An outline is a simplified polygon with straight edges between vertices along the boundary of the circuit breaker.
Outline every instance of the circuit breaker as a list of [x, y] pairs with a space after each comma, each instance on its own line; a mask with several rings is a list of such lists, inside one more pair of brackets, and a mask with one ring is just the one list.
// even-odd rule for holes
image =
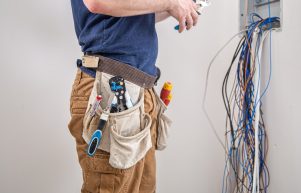
[[240, 0], [240, 13], [239, 17], [240, 21], [240, 30], [244, 30], [246, 26], [251, 23], [251, 20], [249, 16], [251, 13], [255, 13], [259, 14], [262, 18], [266, 18], [269, 17], [269, 12], [271, 17], [279, 17], [280, 19], [280, 23], [275, 23], [273, 27], [274, 28], [278, 28], [280, 32], [280, 30], [283, 24], [282, 21], [282, 1], [284, 0]]

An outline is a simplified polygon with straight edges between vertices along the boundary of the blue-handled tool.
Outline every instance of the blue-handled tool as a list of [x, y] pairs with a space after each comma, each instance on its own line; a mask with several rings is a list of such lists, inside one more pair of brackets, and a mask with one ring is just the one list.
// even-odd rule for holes
[[93, 134], [89, 143], [87, 153], [90, 156], [94, 156], [95, 153], [97, 149], [100, 144], [100, 143], [102, 136], [102, 131], [104, 128], [108, 119], [109, 114], [102, 113], [100, 119], [100, 121], [97, 128]]

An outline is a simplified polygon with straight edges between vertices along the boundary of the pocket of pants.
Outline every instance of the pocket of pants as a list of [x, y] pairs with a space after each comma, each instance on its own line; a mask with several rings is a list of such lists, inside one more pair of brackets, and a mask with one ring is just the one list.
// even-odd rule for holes
[[106, 153], [97, 151], [95, 155], [92, 157], [88, 157], [84, 158], [81, 162], [81, 166], [83, 169], [83, 181], [82, 192], [106, 192], [110, 193], [115, 191], [116, 189], [120, 187], [120, 182], [125, 182], [123, 181], [127, 180], [127, 176], [131, 174], [133, 172], [133, 168], [123, 170], [112, 167], [109, 163], [109, 154], [104, 154]]
[[81, 192], [87, 193], [87, 192], [91, 193], [106, 192], [114, 192], [115, 186], [115, 180], [116, 174], [112, 173], [103, 172], [87, 171], [83, 171], [83, 183], [82, 187]]
[[84, 115], [85, 112], [87, 107], [88, 101], [94, 80], [94, 78], [89, 76], [84, 73], [79, 69], [77, 69], [76, 75], [71, 89], [70, 102], [70, 111], [71, 115], [76, 114]]
[[156, 149], [159, 150], [164, 150], [167, 146], [167, 141], [169, 136], [170, 130], [172, 123], [172, 121], [166, 114], [167, 107], [162, 100], [159, 95], [153, 87], [153, 89], [154, 93], [156, 98], [158, 111], [158, 119], [157, 117], [158, 123], [157, 132]]
[[83, 137], [87, 144], [91, 138], [91, 137], [98, 126], [101, 114], [104, 113], [109, 117], [105, 126], [102, 131], [102, 137], [98, 148], [102, 150], [110, 153], [109, 163], [115, 168], [122, 169], [126, 169], [134, 165], [143, 158], [146, 152], [152, 147], [150, 131], [151, 119], [149, 115], [144, 112], [144, 88], [140, 89], [138, 100], [134, 104], [134, 106], [124, 111], [116, 113], [108, 113], [103, 110], [102, 105], [98, 108], [93, 116], [90, 115], [92, 108], [93, 99], [100, 94], [108, 98], [109, 93], [104, 89], [99, 89], [104, 87], [99, 84], [107, 84], [102, 82], [98, 83], [96, 79], [89, 101], [87, 110], [84, 117], [84, 122]]

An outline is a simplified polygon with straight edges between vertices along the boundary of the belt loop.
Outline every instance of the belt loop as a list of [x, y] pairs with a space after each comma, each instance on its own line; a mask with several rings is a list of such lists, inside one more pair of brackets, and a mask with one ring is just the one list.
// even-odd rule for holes
[[82, 65], [82, 60], [81, 59], [77, 59], [76, 63], [77, 67], [81, 67]]

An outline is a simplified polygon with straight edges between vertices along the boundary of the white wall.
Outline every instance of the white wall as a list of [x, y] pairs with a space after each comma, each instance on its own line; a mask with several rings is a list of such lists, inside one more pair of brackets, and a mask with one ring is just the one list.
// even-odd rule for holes
[[283, 193], [283, 192], [300, 193], [301, 189], [299, 185], [301, 178], [299, 175], [301, 171], [301, 148], [300, 150], [301, 142], [301, 131], [299, 126], [301, 114], [300, 110], [301, 106], [300, 97], [301, 99], [301, 90], [299, 84], [301, 80], [300, 74], [301, 70], [299, 57], [301, 49], [301, 36], [301, 21], [297, 19], [301, 17], [301, 13], [299, 8], [301, 5], [300, 1], [291, 0], [291, 1], [283, 1], [283, 31], [278, 33], [273, 33], [273, 76], [270, 89], [265, 99], [265, 115], [269, 132], [270, 140], [269, 164], [271, 175], [271, 183], [270, 192]]
[[[64, 193], [80, 192], [81, 182], [81, 172], [78, 164], [73, 140], [68, 130], [70, 89], [76, 72], [74, 61], [81, 54], [74, 32], [69, 1], [41, 1], [33, 0], [16, 2], [1, 0], [0, 5], [1, 42], [0, 47], [1, 60], [0, 81], [1, 96], [0, 105], [1, 138], [0, 143], [0, 193], [7, 193]], [[224, 160], [224, 155], [201, 110], [201, 101], [203, 94], [206, 69], [209, 61], [222, 44], [238, 30], [238, 2], [215, 0], [212, 5], [200, 19], [199, 26], [189, 32], [178, 34], [173, 28], [176, 22], [171, 19], [158, 25], [160, 48], [158, 64], [163, 73], [159, 86], [166, 80], [171, 80], [174, 84], [174, 98], [168, 113], [175, 120], [168, 149], [163, 152], [158, 152], [158, 193], [181, 193], [220, 192]], [[273, 33], [273, 76], [270, 89], [265, 99], [265, 116], [270, 138], [269, 166], [271, 174], [270, 193], [301, 193], [299, 185], [301, 168], [299, 164], [301, 160], [301, 131], [298, 127], [301, 92], [298, 83], [301, 79], [299, 61], [301, 27], [300, 1], [284, 1], [284, 26], [282, 32]], [[224, 130], [224, 111], [221, 98], [221, 83], [235, 46], [233, 42], [217, 60], [213, 67], [210, 81], [208, 107], [221, 136]]]

